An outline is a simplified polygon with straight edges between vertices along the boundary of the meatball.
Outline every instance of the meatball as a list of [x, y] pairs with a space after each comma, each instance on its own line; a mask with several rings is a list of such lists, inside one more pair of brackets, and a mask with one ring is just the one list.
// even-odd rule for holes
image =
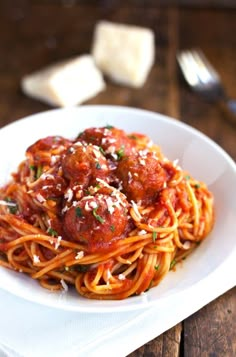
[[149, 152], [145, 151], [139, 151], [135, 154], [133, 154], [128, 157], [124, 157], [118, 164], [117, 171], [116, 173], [120, 180], [123, 187], [122, 190], [127, 196], [129, 200], [139, 201], [143, 204], [149, 204], [153, 203], [156, 199], [159, 191], [162, 189], [167, 177], [166, 178], [166, 173], [158, 159], [156, 158], [155, 153]]
[[100, 151], [98, 147], [94, 145], [78, 142], [71, 146], [68, 150], [62, 161], [62, 167], [64, 176], [68, 179], [83, 187], [87, 187], [96, 183], [97, 178], [107, 181], [109, 177], [110, 170], [106, 159]]
[[37, 141], [27, 149], [26, 154], [27, 157], [30, 163], [30, 165], [45, 165], [54, 166], [55, 162], [59, 159], [59, 155], [62, 155], [66, 150], [72, 143], [71, 141], [60, 136], [51, 136], [44, 138]]
[[124, 131], [113, 127], [107, 126], [109, 127], [97, 128], [91, 128], [87, 129], [79, 135], [79, 139], [98, 146], [103, 150], [104, 154], [110, 158], [113, 158], [114, 160], [118, 160], [122, 157], [131, 153], [132, 149], [136, 144], [135, 142], [128, 137]]
[[117, 190], [105, 188], [101, 188], [94, 196], [86, 196], [77, 202], [68, 209], [64, 216], [64, 229], [67, 236], [72, 240], [77, 241], [84, 245], [89, 252], [95, 252], [104, 251], [110, 248], [114, 243], [123, 238], [126, 234], [129, 226], [128, 205], [124, 195]]

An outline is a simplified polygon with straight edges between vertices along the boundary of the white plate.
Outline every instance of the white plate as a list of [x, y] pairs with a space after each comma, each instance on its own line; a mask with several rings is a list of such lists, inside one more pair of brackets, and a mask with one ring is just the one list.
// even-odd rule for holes
[[[73, 289], [66, 293], [52, 293], [42, 288], [38, 283], [27, 276], [2, 268], [0, 270], [0, 287], [12, 293], [25, 299], [45, 305], [66, 310], [85, 312], [104, 312], [132, 310], [157, 304], [167, 297], [174, 297], [178, 294], [195, 286], [201, 281], [217, 270], [235, 252], [236, 200], [236, 168], [233, 161], [218, 145], [196, 130], [172, 118], [139, 109], [110, 106], [82, 106], [77, 108], [53, 110], [37, 114], [15, 122], [5, 127], [0, 130], [0, 165], [1, 169], [0, 180], [0, 185], [4, 184], [9, 178], [10, 173], [16, 169], [19, 163], [24, 157], [25, 149], [37, 139], [50, 135], [60, 135], [70, 138], [76, 137], [80, 131], [93, 126], [103, 126], [110, 124], [129, 132], [139, 132], [149, 135], [156, 144], [160, 145], [165, 156], [172, 160], [179, 159], [179, 163], [182, 168], [187, 170], [197, 179], [206, 182], [215, 197], [216, 219], [214, 229], [210, 235], [192, 254], [175, 272], [169, 272], [159, 286], [151, 289], [145, 294], [120, 301], [102, 301], [90, 300], [80, 297]], [[215, 279], [213, 284], [221, 284], [220, 280]]]

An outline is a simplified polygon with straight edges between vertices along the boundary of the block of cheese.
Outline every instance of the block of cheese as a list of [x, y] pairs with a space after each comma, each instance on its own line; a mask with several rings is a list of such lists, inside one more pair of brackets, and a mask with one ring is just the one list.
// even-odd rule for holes
[[91, 55], [83, 55], [78, 57], [49, 66], [22, 78], [21, 87], [24, 93], [36, 99], [38, 99], [54, 106], [58, 106], [62, 107], [67, 106], [73, 106], [81, 103], [93, 97], [105, 88], [105, 83], [102, 74], [99, 69], [95, 66], [94, 61]]
[[145, 82], [151, 68], [154, 62], [155, 52], [155, 40], [153, 31], [147, 28], [109, 22], [107, 21], [101, 21], [95, 26], [94, 37], [92, 47], [92, 54], [96, 64], [101, 71], [116, 82], [134, 87], [141, 87]]

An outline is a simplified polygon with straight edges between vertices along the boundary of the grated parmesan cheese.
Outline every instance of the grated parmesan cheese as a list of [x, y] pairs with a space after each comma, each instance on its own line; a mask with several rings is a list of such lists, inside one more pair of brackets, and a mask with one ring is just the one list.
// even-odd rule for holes
[[39, 256], [34, 254], [33, 257], [33, 261], [35, 264], [40, 263], [40, 259]]
[[69, 291], [68, 290], [68, 286], [62, 278], [60, 281], [60, 282], [65, 292]]
[[114, 208], [114, 204], [111, 198], [112, 197], [108, 197], [107, 199], [106, 197], [107, 208], [108, 206], [108, 211], [111, 215], [114, 211], [116, 209]]
[[176, 167], [177, 167], [178, 163], [179, 163], [179, 159], [175, 159], [173, 162], [173, 166]]
[[84, 256], [84, 251], [80, 251], [78, 252], [77, 253], [77, 254], [75, 258], [77, 260], [79, 260], [83, 258]]
[[143, 159], [139, 159], [139, 163], [143, 166], [145, 166], [145, 160]]
[[143, 235], [147, 234], [147, 231], [143, 230], [142, 230], [138, 232], [138, 235]]
[[41, 203], [45, 202], [47, 200], [39, 193], [36, 195], [36, 199]]
[[107, 271], [107, 279], [110, 280], [110, 279], [112, 276], [112, 275], [109, 269]]
[[61, 211], [62, 215], [63, 214], [69, 210], [69, 207], [68, 206], [64, 206], [62, 210]]
[[187, 250], [191, 248], [191, 243], [189, 241], [185, 241], [183, 245], [183, 248]]
[[130, 171], [128, 173], [128, 183], [131, 183], [132, 181], [132, 175]]
[[64, 197], [69, 203], [72, 199], [73, 197], [73, 192], [71, 188], [70, 187], [64, 195]]
[[53, 155], [52, 154], [51, 159], [50, 161], [51, 165], [53, 165], [57, 162], [60, 157], [59, 155]]
[[63, 237], [59, 236], [58, 235], [57, 240], [55, 244], [55, 249], [57, 250], [60, 245], [60, 243], [62, 239], [62, 238]]
[[119, 274], [118, 277], [119, 280], [125, 280], [125, 278], [126, 278], [124, 274]]
[[133, 208], [135, 213], [137, 216], [140, 221], [142, 217], [139, 212], [137, 204], [132, 200], [131, 199], [132, 208]]
[[106, 187], [110, 187], [109, 188], [111, 187], [103, 180], [99, 178], [96, 178], [96, 181], [100, 182], [102, 184]]

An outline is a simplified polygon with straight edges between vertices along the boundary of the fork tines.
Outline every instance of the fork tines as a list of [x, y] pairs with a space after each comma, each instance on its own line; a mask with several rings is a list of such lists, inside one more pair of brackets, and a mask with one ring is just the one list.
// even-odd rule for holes
[[190, 85], [194, 87], [211, 84], [212, 83], [219, 83], [220, 79], [219, 75], [210, 63], [204, 54], [200, 49], [192, 49], [190, 50], [186, 50], [182, 51], [177, 54], [177, 60], [179, 64], [185, 78]]

